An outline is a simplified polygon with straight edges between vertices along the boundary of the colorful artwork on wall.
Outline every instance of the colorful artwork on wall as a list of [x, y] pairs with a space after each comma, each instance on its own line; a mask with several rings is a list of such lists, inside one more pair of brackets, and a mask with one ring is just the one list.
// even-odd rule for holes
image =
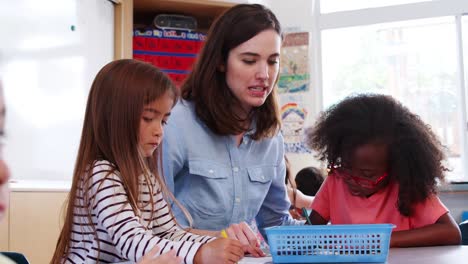
[[280, 74], [278, 84], [279, 93], [293, 93], [309, 91], [310, 70], [309, 69], [309, 36], [308, 32], [296, 32], [285, 34], [281, 53], [280, 64]]
[[281, 108], [282, 128], [282, 133], [284, 138], [285, 152], [302, 153], [309, 153], [311, 152], [307, 147], [304, 142], [304, 128], [305, 120], [307, 116], [307, 110], [295, 102], [288, 102], [290, 103], [283, 104]]

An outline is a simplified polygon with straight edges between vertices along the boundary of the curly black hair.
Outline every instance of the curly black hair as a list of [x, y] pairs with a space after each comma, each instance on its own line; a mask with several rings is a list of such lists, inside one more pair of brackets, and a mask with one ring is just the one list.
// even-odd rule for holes
[[428, 125], [423, 122], [418, 115], [414, 114], [404, 106], [390, 96], [371, 94], [360, 94], [345, 98], [322, 113], [314, 126], [306, 130], [307, 143], [313, 150], [317, 151], [317, 158], [328, 163], [328, 165], [339, 165], [343, 157], [350, 157], [356, 148], [364, 144], [376, 142], [388, 145], [389, 165], [389, 171], [390, 179], [399, 183], [399, 195], [396, 207], [402, 215], [408, 216], [412, 215], [412, 206], [426, 199], [429, 195], [437, 193], [437, 181], [444, 182], [444, 172], [448, 170], [443, 164], [445, 157], [445, 148]]

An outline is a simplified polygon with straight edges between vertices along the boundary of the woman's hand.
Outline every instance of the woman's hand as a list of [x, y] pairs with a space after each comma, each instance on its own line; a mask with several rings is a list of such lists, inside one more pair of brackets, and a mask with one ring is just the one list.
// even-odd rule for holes
[[244, 251], [240, 242], [236, 240], [227, 238], [219, 238], [212, 241], [201, 246], [198, 250], [194, 258], [194, 264], [207, 264], [211, 263], [228, 264], [233, 264], [238, 262], [244, 255]]
[[178, 264], [182, 263], [182, 259], [181, 257], [177, 257], [176, 254], [175, 250], [171, 250], [159, 256], [155, 256], [159, 251], [160, 250], [158, 246], [154, 246], [153, 249], [144, 255], [137, 264]]
[[229, 238], [236, 239], [242, 244], [244, 252], [250, 253], [254, 257], [262, 257], [266, 255], [260, 248], [260, 244], [255, 233], [252, 230], [246, 222], [242, 222], [238, 224], [233, 224], [226, 229], [226, 232]]

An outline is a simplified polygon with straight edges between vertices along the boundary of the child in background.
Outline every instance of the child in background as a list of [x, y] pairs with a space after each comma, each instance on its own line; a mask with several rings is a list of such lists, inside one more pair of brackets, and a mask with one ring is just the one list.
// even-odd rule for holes
[[[152, 65], [134, 60], [119, 60], [110, 63], [103, 67], [96, 77], [91, 88], [86, 109], [82, 134], [73, 176], [65, 222], [51, 263], [110, 263], [126, 261], [138, 261], [145, 253], [150, 252], [141, 263], [152, 263], [152, 256], [158, 256], [166, 252], [179, 257], [186, 263], [234, 263], [243, 257], [242, 245], [236, 240], [197, 235], [187, 232], [179, 227], [166, 200], [170, 199], [176, 203], [159, 174], [159, 148], [163, 135], [163, 128], [177, 99], [177, 91], [166, 76]], [[153, 249], [156, 245], [159, 249]]]
[[437, 183], [444, 180], [445, 168], [442, 163], [445, 158], [443, 147], [431, 130], [421, 119], [391, 97], [383, 95], [359, 95], [350, 97], [331, 107], [321, 115], [315, 126], [307, 130], [308, 143], [311, 148], [317, 151], [320, 160], [328, 162], [329, 175], [314, 199], [310, 216], [312, 224], [354, 224], [391, 223], [395, 225], [391, 238], [390, 247], [429, 246], [459, 244], [461, 239], [459, 228], [447, 209], [436, 195]]
[[305, 167], [297, 173], [295, 178], [296, 188], [300, 191], [305, 195], [310, 196], [315, 196], [322, 184], [324, 180], [324, 178], [321, 172], [318, 168], [312, 167]]

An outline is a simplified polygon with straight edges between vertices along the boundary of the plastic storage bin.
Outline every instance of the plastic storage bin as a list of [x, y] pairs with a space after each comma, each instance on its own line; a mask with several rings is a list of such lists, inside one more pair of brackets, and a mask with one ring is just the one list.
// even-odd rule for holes
[[386, 262], [388, 255], [389, 246], [392, 228], [395, 227], [391, 224], [368, 224], [366, 225], [357, 224], [353, 225], [327, 225], [283, 226], [273, 227], [265, 229], [267, 235], [271, 253], [274, 263], [295, 263], [340, 262]]

